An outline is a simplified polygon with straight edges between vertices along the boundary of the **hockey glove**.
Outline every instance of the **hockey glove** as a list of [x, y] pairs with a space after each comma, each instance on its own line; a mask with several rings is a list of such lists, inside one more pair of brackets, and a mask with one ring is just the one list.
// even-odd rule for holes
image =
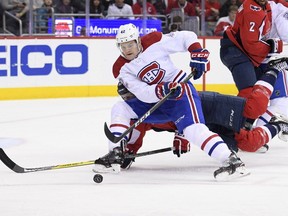
[[273, 39], [269, 39], [266, 41], [270, 46], [270, 53], [281, 53], [283, 50], [283, 41], [278, 38], [271, 38]]
[[189, 141], [184, 138], [183, 135], [181, 135], [177, 133], [174, 138], [173, 144], [174, 148], [173, 153], [177, 155], [179, 158], [181, 154], [186, 153], [190, 151], [190, 145]]
[[158, 84], [157, 84], [155, 89], [157, 97], [160, 99], [164, 98], [166, 95], [170, 93], [170, 91], [175, 91], [169, 95], [168, 100], [176, 100], [180, 99], [183, 95], [184, 93], [184, 89], [183, 89], [185, 84], [184, 83], [170, 82], [162, 82]]
[[196, 49], [198, 50], [193, 50], [191, 53], [190, 68], [191, 66], [192, 71], [196, 71], [195, 72], [193, 79], [195, 80], [201, 77], [203, 73], [209, 71], [210, 69], [210, 61], [208, 60], [209, 54], [210, 54], [208, 50], [204, 49]]
[[122, 82], [118, 82], [117, 89], [118, 94], [121, 96], [124, 101], [129, 100], [136, 97], [135, 96], [135, 95], [128, 90], [124, 85]]

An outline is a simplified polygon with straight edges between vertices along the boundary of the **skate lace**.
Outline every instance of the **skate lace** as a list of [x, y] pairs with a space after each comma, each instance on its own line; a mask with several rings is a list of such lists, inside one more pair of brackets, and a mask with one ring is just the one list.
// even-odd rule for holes
[[223, 162], [223, 166], [225, 167], [234, 166], [238, 167], [241, 163], [242, 165], [242, 161], [235, 155], [231, 155], [228, 159]]
[[280, 71], [284, 70], [288, 68], [287, 62], [285, 61], [281, 62], [280, 62], [274, 65], [273, 67], [278, 70]]
[[288, 134], [288, 125], [286, 123], [282, 123], [284, 124], [281, 124], [281, 130], [284, 134]]

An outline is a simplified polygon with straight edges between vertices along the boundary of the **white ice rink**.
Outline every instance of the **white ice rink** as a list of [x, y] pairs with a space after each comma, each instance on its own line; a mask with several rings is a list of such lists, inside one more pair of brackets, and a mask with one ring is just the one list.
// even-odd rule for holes
[[[92, 165], [80, 167], [31, 173], [19, 174], [13, 172], [0, 161], [0, 216], [7, 216], [288, 216], [288, 143], [282, 142], [276, 137], [270, 145], [270, 149], [266, 154], [246, 153], [240, 152], [239, 155], [251, 172], [250, 176], [229, 182], [216, 182], [213, 178], [213, 171], [219, 166], [218, 162], [210, 158], [194, 146], [190, 152], [178, 158], [170, 152], [137, 158], [130, 170], [117, 174], [104, 175], [104, 181], [100, 184], [93, 183]], [[119, 98], [94, 98], [0, 101], [0, 145], [15, 162], [24, 167], [34, 167], [56, 165], [66, 163], [93, 160], [107, 153], [108, 149], [103, 127], [104, 122], [110, 120], [110, 108]], [[166, 132], [157, 133], [151, 131], [146, 136], [143, 148], [138, 152], [168, 147], [172, 145], [173, 134]]]

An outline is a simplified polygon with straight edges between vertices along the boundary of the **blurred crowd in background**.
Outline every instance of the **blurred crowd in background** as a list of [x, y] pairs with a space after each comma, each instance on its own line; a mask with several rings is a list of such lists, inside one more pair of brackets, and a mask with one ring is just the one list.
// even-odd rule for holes
[[[226, 27], [233, 24], [237, 11], [243, 0], [147, 0], [145, 5], [143, 5], [143, 0], [87, 0], [89, 3], [89, 19], [143, 19], [144, 16], [147, 19], [157, 19], [168, 21], [166, 26], [162, 29], [164, 33], [177, 30], [188, 30], [195, 31], [198, 35], [209, 36], [221, 36]], [[73, 14], [74, 16], [86, 14], [86, 0], [32, 0], [33, 16], [33, 33], [48, 33], [48, 21], [52, 14]], [[30, 16], [29, 18], [29, 10], [31, 7], [28, 0], [1, 0], [0, 7], [0, 34], [4, 34], [8, 32], [14, 35], [20, 35], [19, 30], [21, 29], [23, 34], [28, 33]], [[275, 0], [278, 4], [279, 1], [288, 7], [288, 3], [284, 0]], [[143, 13], [143, 8], [146, 9], [146, 13]], [[5, 19], [5, 28], [2, 20]], [[205, 27], [205, 32], [200, 30]], [[194, 29], [199, 28], [199, 33]], [[21, 20], [21, 24], [19, 27], [19, 20]], [[203, 12], [202, 8], [205, 8]]]

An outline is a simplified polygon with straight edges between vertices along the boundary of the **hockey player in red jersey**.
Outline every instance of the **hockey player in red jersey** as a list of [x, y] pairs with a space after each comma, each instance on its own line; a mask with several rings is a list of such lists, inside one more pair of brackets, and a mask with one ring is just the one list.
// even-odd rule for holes
[[[279, 113], [284, 116], [288, 116], [288, 85], [287, 87], [288, 79], [288, 67], [280, 71], [277, 77], [276, 82], [274, 86], [274, 90], [270, 98], [270, 103], [268, 108], [266, 112], [257, 120], [256, 125], [257, 126], [263, 125], [270, 121], [270, 120], [275, 113]], [[271, 29], [266, 37], [267, 38], [280, 38], [283, 42], [288, 43], [288, 8], [281, 3], [276, 3], [272, 1], [268, 1], [271, 7], [272, 13], [272, 22]], [[274, 58], [278, 56], [282, 57], [284, 55], [278, 54], [270, 54], [264, 61], [261, 65], [261, 67], [264, 67], [272, 56]], [[283, 132], [278, 135], [281, 140], [288, 141], [288, 133]]]
[[[239, 91], [238, 96], [243, 97], [247, 99], [246, 105], [244, 109], [244, 116], [251, 120], [250, 123], [264, 113], [267, 108], [279, 70], [283, 62], [279, 61], [279, 64], [268, 64], [268, 67], [264, 71], [259, 66], [269, 53], [281, 53], [283, 48], [283, 44], [282, 40], [274, 38], [268, 38], [264, 37], [270, 32], [272, 20], [271, 8], [269, 4], [267, 4], [267, 0], [246, 0], [240, 7], [236, 16], [236, 19], [233, 26], [227, 28], [221, 40], [220, 56], [223, 63], [231, 71], [235, 84]], [[284, 58], [284, 62], [287, 66], [287, 63]]]
[[[120, 26], [116, 37], [117, 45], [121, 53], [119, 57], [113, 65], [113, 74], [136, 98], [126, 101], [121, 101], [115, 104], [112, 109], [111, 114], [110, 130], [114, 135], [119, 136], [129, 128], [131, 119], [137, 119], [144, 115], [150, 108], [169, 94], [169, 99], [144, 120], [148, 123], [160, 123], [173, 121], [176, 126], [179, 133], [183, 134], [190, 143], [196, 145], [207, 154], [221, 163], [221, 167], [214, 172], [214, 176], [217, 180], [222, 177], [243, 175], [247, 174], [244, 163], [228, 147], [218, 134], [212, 132], [207, 128], [202, 111], [201, 102], [198, 94], [191, 82], [183, 83], [183, 81], [188, 74], [175, 66], [168, 55], [179, 52], [190, 52], [191, 57], [190, 66], [192, 70], [195, 74], [194, 79], [200, 78], [204, 72], [209, 70], [209, 52], [201, 47], [196, 34], [194, 32], [184, 31], [175, 32], [165, 35], [159, 32], [153, 32], [141, 38], [137, 29], [132, 23]], [[123, 162], [123, 153], [119, 143], [109, 142], [109, 153], [95, 161], [95, 170], [108, 169], [120, 169], [120, 166]], [[173, 94], [169, 93], [173, 88]]]

